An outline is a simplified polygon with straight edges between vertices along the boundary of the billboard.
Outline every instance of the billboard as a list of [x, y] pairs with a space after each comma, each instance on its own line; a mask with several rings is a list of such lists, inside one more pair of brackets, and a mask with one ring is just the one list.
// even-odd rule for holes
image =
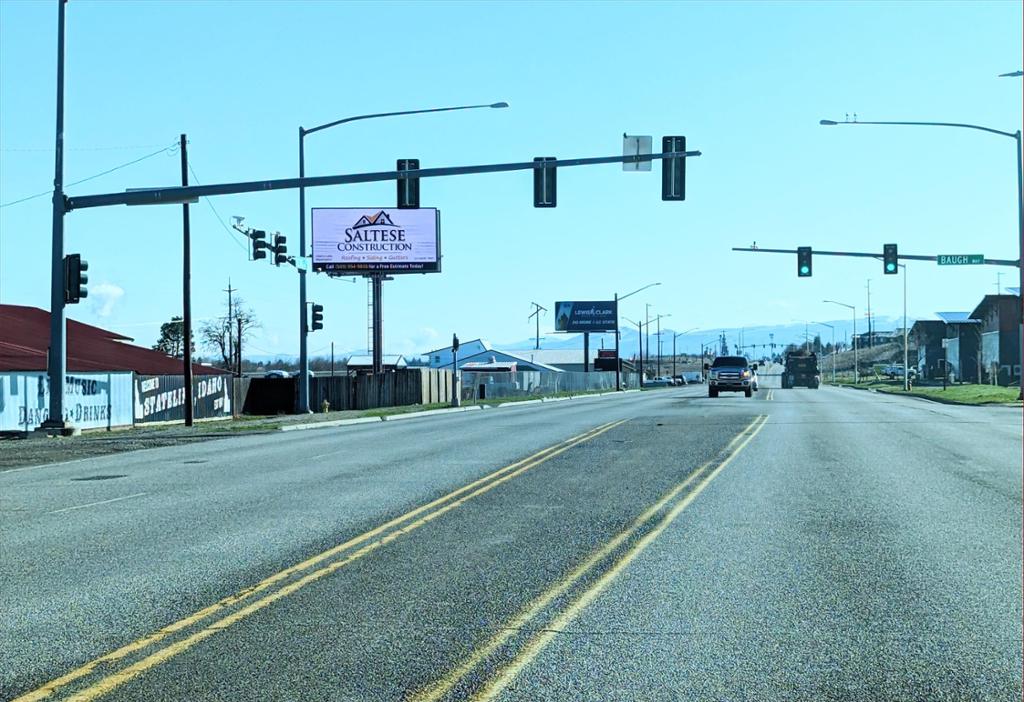
[[559, 332], [615, 332], [617, 318], [615, 301], [562, 301], [555, 303], [555, 330]]
[[362, 275], [379, 272], [391, 274], [440, 272], [441, 255], [440, 251], [439, 210], [432, 208], [405, 209], [393, 208], [312, 208], [312, 225], [313, 270], [343, 275]]
[[[180, 375], [162, 375], [160, 376], [135, 376], [134, 401], [134, 416], [136, 423], [167, 421], [185, 421], [185, 396], [184, 377]], [[232, 376], [218, 375], [198, 376], [193, 378], [193, 412], [195, 418], [230, 417], [232, 413], [231, 396]]]
[[[132, 372], [117, 371], [108, 373], [98, 372], [70, 373], [65, 376], [65, 421], [81, 429], [93, 429], [132, 425]], [[0, 431], [31, 431], [39, 427], [49, 416], [49, 381], [45, 372], [5, 372], [0, 375]]]

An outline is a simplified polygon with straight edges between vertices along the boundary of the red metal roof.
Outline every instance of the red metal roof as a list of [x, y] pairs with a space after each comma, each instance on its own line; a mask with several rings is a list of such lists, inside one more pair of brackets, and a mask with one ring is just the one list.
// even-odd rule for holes
[[[129, 344], [131, 338], [117, 333], [67, 319], [67, 369], [71, 372], [129, 370], [144, 375], [180, 375], [184, 369], [180, 360], [157, 351]], [[50, 313], [37, 307], [0, 304], [0, 371], [45, 371], [49, 337]], [[192, 373], [206, 375], [227, 373], [220, 369], [194, 364]]]

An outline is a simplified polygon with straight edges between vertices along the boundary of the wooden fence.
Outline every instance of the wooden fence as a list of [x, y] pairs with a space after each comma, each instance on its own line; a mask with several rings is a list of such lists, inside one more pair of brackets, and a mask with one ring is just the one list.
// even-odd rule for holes
[[323, 401], [327, 400], [330, 410], [368, 409], [420, 404], [451, 403], [453, 388], [453, 377], [451, 371], [425, 368], [415, 368], [373, 375], [318, 377], [311, 378], [309, 387], [310, 409], [316, 412], [321, 411]]

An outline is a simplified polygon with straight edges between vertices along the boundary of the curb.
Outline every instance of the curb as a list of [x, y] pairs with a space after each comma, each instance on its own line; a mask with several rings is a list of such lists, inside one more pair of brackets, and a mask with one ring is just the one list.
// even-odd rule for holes
[[506, 402], [491, 406], [487, 405], [471, 405], [455, 408], [445, 408], [380, 416], [362, 417], [347, 419], [286, 425], [282, 426], [277, 430], [282, 432], [295, 431], [300, 431], [379, 422], [384, 421], [396, 421], [438, 415], [507, 407], [514, 407], [526, 405], [584, 399], [614, 395], [619, 395], [641, 392], [637, 389], [614, 392], [594, 393], [564, 397], [539, 398], [530, 400]]
[[472, 405], [464, 407], [450, 408], [403, 413], [391, 415], [386, 415], [380, 418], [384, 421], [395, 421], [442, 414], [459, 413], [477, 410], [482, 410], [484, 406], [476, 405]]
[[1014, 408], [1022, 406], [1017, 402], [1002, 403], [1000, 402], [970, 403], [918, 394], [912, 394], [897, 392], [884, 391], [873, 388], [863, 388], [847, 385], [837, 385], [836, 387], [841, 387], [854, 390], [865, 391], [888, 396], [900, 397], [947, 405], [967, 407], [1009, 407]]

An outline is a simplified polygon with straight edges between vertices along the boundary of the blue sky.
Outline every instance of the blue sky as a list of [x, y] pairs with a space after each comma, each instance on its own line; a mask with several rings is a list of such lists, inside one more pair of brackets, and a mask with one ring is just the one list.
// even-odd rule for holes
[[[636, 318], [648, 302], [676, 329], [737, 327], [845, 317], [843, 309], [820, 303], [826, 297], [864, 306], [870, 277], [873, 309], [891, 317], [902, 313], [902, 280], [882, 275], [880, 261], [817, 257], [813, 279], [797, 279], [795, 257], [731, 252], [731, 246], [873, 250], [897, 241], [903, 254], [974, 253], [1017, 259], [1014, 141], [967, 130], [818, 126], [819, 118], [966, 121], [1014, 132], [1021, 124], [1021, 80], [995, 77], [1022, 67], [1020, 2], [927, 3], [613, 3], [99, 2], [72, 0], [67, 9], [66, 169], [69, 183], [153, 152], [188, 133], [190, 161], [201, 183], [293, 176], [297, 171], [297, 129], [356, 114], [506, 100], [512, 108], [371, 120], [339, 127], [307, 138], [307, 172], [311, 175], [388, 169], [397, 158], [420, 158], [422, 167], [619, 154], [622, 134], [684, 134], [704, 155], [688, 164], [686, 202], [661, 202], [659, 165], [651, 173], [625, 173], [616, 165], [560, 171], [557, 209], [533, 209], [531, 175], [520, 173], [423, 180], [421, 204], [442, 209], [443, 274], [401, 277], [384, 287], [385, 343], [387, 352], [419, 352], [443, 344], [453, 333], [501, 342], [531, 336], [530, 301], [607, 298], [658, 280], [662, 285], [623, 302], [622, 314]], [[69, 309], [69, 316], [153, 343], [160, 323], [180, 312], [180, 207], [113, 207], [70, 213], [65, 247], [90, 261], [90, 301]], [[297, 193], [293, 191], [216, 198], [193, 206], [193, 316], [199, 320], [222, 313], [228, 278], [262, 321], [253, 353], [297, 353], [297, 277], [293, 269], [249, 262], [244, 245], [215, 216], [245, 215], [247, 223], [287, 234], [292, 251], [297, 249]], [[47, 1], [0, 1], [0, 204], [45, 190], [52, 184], [56, 3]], [[0, 208], [0, 302], [48, 307], [50, 200], [44, 197]], [[910, 263], [910, 316], [971, 308], [1004, 271], [1003, 285], [1015, 285], [1016, 269]], [[311, 276], [309, 298], [325, 305], [326, 328], [309, 339], [314, 354], [366, 346], [367, 285]], [[179, 183], [179, 156], [168, 152], [67, 190], [84, 194]], [[394, 183], [310, 189], [307, 206], [392, 206]]]

